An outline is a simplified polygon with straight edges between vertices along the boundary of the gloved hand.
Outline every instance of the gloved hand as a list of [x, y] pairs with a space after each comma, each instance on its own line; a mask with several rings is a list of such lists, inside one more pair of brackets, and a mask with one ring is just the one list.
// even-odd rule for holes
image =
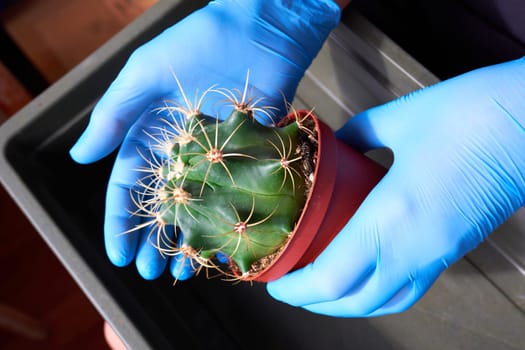
[[525, 203], [525, 59], [477, 70], [407, 95], [384, 105], [363, 112], [351, 119], [337, 133], [338, 138], [363, 151], [384, 147], [391, 148], [395, 160], [386, 175], [372, 191], [346, 226], [314, 262], [267, 285], [268, 292], [276, 299], [321, 314], [344, 317], [376, 316], [404, 311], [419, 300], [444, 270], [471, 250]]
[[[148, 241], [149, 227], [131, 233], [121, 234], [141, 223], [139, 216], [130, 217], [129, 211], [135, 210], [129, 192], [143, 174], [135, 170], [148, 164], [138, 154], [137, 149], [144, 155], [149, 155], [145, 148], [152, 140], [143, 132], [158, 126], [158, 116], [151, 112], [153, 103], [167, 98], [185, 106], [185, 100], [178, 87], [174, 74], [183, 86], [187, 98], [193, 103], [197, 91], [202, 92], [215, 84], [228, 89], [243, 89], [248, 70], [250, 74], [250, 91], [255, 96], [267, 97], [261, 104], [279, 108], [284, 112], [286, 100], [291, 101], [300, 80], [331, 30], [337, 25], [340, 15], [340, 8], [332, 0], [307, 0], [297, 3], [280, 0], [216, 0], [190, 15], [135, 51], [94, 109], [88, 126], [70, 152], [73, 159], [80, 163], [94, 162], [109, 154], [122, 142], [110, 179], [107, 192], [105, 220], [105, 241], [108, 258], [117, 266], [125, 266], [135, 259], [140, 274], [147, 279], [157, 278], [163, 271], [168, 263]], [[174, 276], [182, 280], [192, 275], [188, 262], [181, 266], [180, 259], [173, 259], [169, 266]], [[225, 97], [218, 94], [217, 100], [210, 97], [200, 110], [215, 116], [214, 103]]]

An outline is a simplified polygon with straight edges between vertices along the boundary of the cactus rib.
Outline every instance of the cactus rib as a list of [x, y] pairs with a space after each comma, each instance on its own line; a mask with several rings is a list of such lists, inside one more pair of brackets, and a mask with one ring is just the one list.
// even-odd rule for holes
[[[263, 100], [248, 97], [248, 85], [247, 81], [243, 92], [212, 88], [205, 91], [204, 95], [216, 92], [227, 98], [233, 107], [227, 119], [223, 121], [204, 114], [199, 110], [204, 100], [203, 96], [191, 104], [177, 79], [186, 107], [166, 105], [156, 112], [166, 112], [168, 118], [163, 118], [161, 126], [147, 132], [152, 141], [149, 154], [141, 154], [148, 166], [137, 170], [146, 173], [137, 183], [137, 187], [132, 196], [137, 209], [131, 213], [144, 218], [144, 222], [132, 230], [150, 228], [150, 235], [157, 235], [154, 244], [162, 254], [179, 256], [190, 259], [201, 267], [216, 269], [221, 273], [234, 278], [245, 279], [259, 270], [270, 257], [278, 253], [287, 242], [293, 230], [305, 203], [311, 180], [305, 172], [305, 164], [310, 164], [311, 160], [305, 160], [304, 139], [310, 139], [309, 144], [315, 143], [315, 133], [303, 118], [280, 126], [265, 126], [257, 121], [255, 113], [263, 113], [266, 117], [272, 114], [267, 108], [256, 106]], [[222, 266], [214, 259], [218, 253], [229, 258], [227, 266]], [[174, 238], [170, 232], [179, 231], [183, 233]]]

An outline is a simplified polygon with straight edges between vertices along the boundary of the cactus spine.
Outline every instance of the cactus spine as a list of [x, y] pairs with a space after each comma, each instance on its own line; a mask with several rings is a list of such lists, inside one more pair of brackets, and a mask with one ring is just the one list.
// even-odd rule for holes
[[[226, 95], [233, 105], [231, 113], [224, 121], [203, 114], [198, 110], [202, 100], [194, 107], [186, 101], [188, 107], [170, 106], [163, 108], [171, 115], [159, 135], [151, 135], [156, 142], [147, 158], [149, 166], [143, 170], [148, 174], [137, 183], [140, 189], [132, 196], [139, 209], [136, 213], [150, 219], [143, 226], [153, 226], [152, 232], [156, 237], [154, 244], [165, 255], [175, 255], [182, 254], [196, 262], [199, 266], [212, 267], [237, 279], [247, 279], [260, 268], [266, 258], [278, 252], [287, 242], [305, 203], [310, 183], [307, 170], [310, 160], [305, 160], [305, 144], [314, 142], [311, 131], [306, 128], [300, 119], [279, 127], [262, 125], [253, 117], [256, 112], [268, 113], [268, 109], [255, 107], [260, 100], [246, 99], [246, 86], [244, 92], [236, 94], [225, 90], [212, 90]], [[216, 258], [217, 254], [228, 257], [227, 266], [219, 265]], [[178, 237], [169, 234], [173, 227], [177, 227]]]

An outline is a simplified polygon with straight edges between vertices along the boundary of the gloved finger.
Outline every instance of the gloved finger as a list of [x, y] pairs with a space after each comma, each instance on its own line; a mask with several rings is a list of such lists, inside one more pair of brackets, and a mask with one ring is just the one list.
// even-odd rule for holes
[[372, 276], [360, 288], [350, 291], [344, 296], [336, 300], [302, 306], [307, 310], [321, 314], [343, 317], [353, 317], [376, 316], [405, 311], [424, 295], [446, 266], [440, 259], [420, 271], [415, 271], [411, 268], [410, 263], [396, 266], [390, 261], [379, 264]]
[[[378, 269], [384, 262], [386, 252], [382, 252], [380, 234], [385, 228], [402, 227], [402, 223], [406, 214], [405, 209], [396, 199], [397, 187], [399, 176], [390, 171], [371, 192], [349, 222], [313, 263], [305, 267], [268, 284], [268, 291], [274, 298], [296, 306], [303, 306], [333, 301], [351, 295], [355, 296], [356, 303], [351, 303], [350, 308], [355, 308], [355, 312], [371, 312], [388, 301], [406, 282], [406, 277], [396, 272], [389, 276], [383, 276]], [[377, 203], [381, 203], [381, 216], [377, 215]], [[388, 211], [383, 210], [388, 207]]]
[[148, 176], [143, 173], [139, 172], [138, 169], [143, 169], [148, 167], [147, 161], [140, 156], [137, 152], [137, 148], [142, 149], [143, 145], [142, 141], [130, 135], [126, 140], [119, 151], [110, 178], [106, 194], [105, 227], [104, 233], [107, 255], [113, 263], [118, 266], [125, 266], [131, 262], [135, 256], [140, 236], [142, 232], [142, 226], [146, 230], [152, 223], [152, 218], [143, 218], [138, 211], [137, 205], [134, 200], [141, 189], [136, 187], [137, 182], [141, 177]]
[[165, 71], [149, 66], [153, 69], [143, 69], [144, 62], [148, 62], [142, 48], [134, 53], [92, 111], [91, 117], [87, 127], [70, 151], [70, 155], [77, 162], [83, 164], [94, 162], [108, 155], [119, 145], [130, 128], [153, 101], [169, 91]]
[[173, 277], [177, 280], [187, 280], [194, 276], [197, 271], [198, 271], [200, 267], [198, 263], [189, 256], [182, 252], [175, 255], [172, 259], [170, 265], [170, 271]]
[[333, 301], [302, 306], [307, 310], [321, 314], [343, 317], [370, 317], [391, 314], [405, 311], [416, 303], [428, 290], [448, 265], [445, 261], [438, 259], [418, 271], [408, 266], [395, 266], [390, 262], [384, 263], [362, 287], [357, 290], [351, 291], [345, 296]]
[[170, 251], [175, 244], [174, 239], [175, 235], [172, 225], [167, 225], [146, 233], [145, 231], [141, 236], [136, 257], [136, 265], [139, 273], [145, 280], [152, 280], [158, 278], [164, 271], [168, 264]]
[[373, 202], [382, 198], [372, 198], [386, 192], [382, 188], [388, 186], [390, 174], [386, 174], [357, 211], [354, 216], [343, 229], [317, 258], [314, 262], [301, 269], [295, 271], [267, 284], [267, 289], [270, 295], [276, 299], [295, 306], [299, 306], [332, 301], [345, 296], [351, 291], [362, 287], [363, 283], [368, 283], [376, 268], [380, 243], [375, 219], [369, 219], [378, 216], [374, 213]]
[[220, 264], [225, 264], [229, 263], [230, 259], [228, 255], [224, 253], [220, 252], [216, 253], [215, 257]]
[[421, 299], [430, 288], [445, 269], [447, 265], [441, 261], [437, 261], [425, 269], [424, 273], [419, 273], [418, 276], [407, 284], [392, 298], [382, 306], [367, 316], [374, 317], [402, 312], [413, 306], [417, 301]]
[[401, 278], [380, 272], [376, 271], [372, 276], [359, 287], [348, 291], [347, 294], [329, 301], [304, 305], [302, 307], [312, 312], [320, 314], [329, 315], [337, 317], [359, 317], [366, 316], [374, 312], [403, 290], [403, 287], [409, 282], [408, 277]]
[[[278, 279], [267, 284], [267, 292], [275, 299], [296, 306], [303, 306], [320, 302], [326, 302], [343, 297], [350, 290], [357, 289], [369, 279], [375, 268], [375, 252], [368, 248], [369, 244], [358, 241], [363, 237], [348, 236], [339, 234], [314, 262], [301, 269], [292, 272]], [[344, 255], [339, 254], [344, 246], [346, 251]], [[349, 257], [354, 257], [354, 260]]]
[[[128, 232], [129, 228], [140, 225], [140, 217], [130, 217], [128, 213], [122, 212], [110, 214], [106, 213], [104, 225], [104, 239], [106, 252], [109, 259], [115, 266], [121, 267], [126, 266], [132, 261], [135, 256], [139, 240], [140, 234], [138, 231]], [[129, 197], [129, 190], [122, 191], [121, 189], [116, 188], [107, 192], [115, 203], [128, 201], [124, 197]], [[112, 207], [119, 206], [117, 204]]]

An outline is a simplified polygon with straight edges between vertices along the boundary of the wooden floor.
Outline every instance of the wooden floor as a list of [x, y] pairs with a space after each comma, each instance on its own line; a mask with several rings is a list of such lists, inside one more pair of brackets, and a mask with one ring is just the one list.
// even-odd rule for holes
[[[4, 189], [0, 185], [0, 218], [2, 243], [0, 249], [0, 306], [7, 305], [33, 318], [45, 328], [47, 335], [43, 340], [32, 340], [0, 326], [0, 349], [10, 350], [31, 349], [47, 350], [78, 349], [108, 349], [103, 336], [103, 319], [64, 268]], [[154, 0], [96, 0], [91, 1], [77, 0], [19, 0], [0, 14], [1, 24], [44, 78], [51, 84], [72, 68], [90, 53], [155, 2]], [[9, 117], [33, 97], [14, 79], [0, 62], [0, 119]]]

